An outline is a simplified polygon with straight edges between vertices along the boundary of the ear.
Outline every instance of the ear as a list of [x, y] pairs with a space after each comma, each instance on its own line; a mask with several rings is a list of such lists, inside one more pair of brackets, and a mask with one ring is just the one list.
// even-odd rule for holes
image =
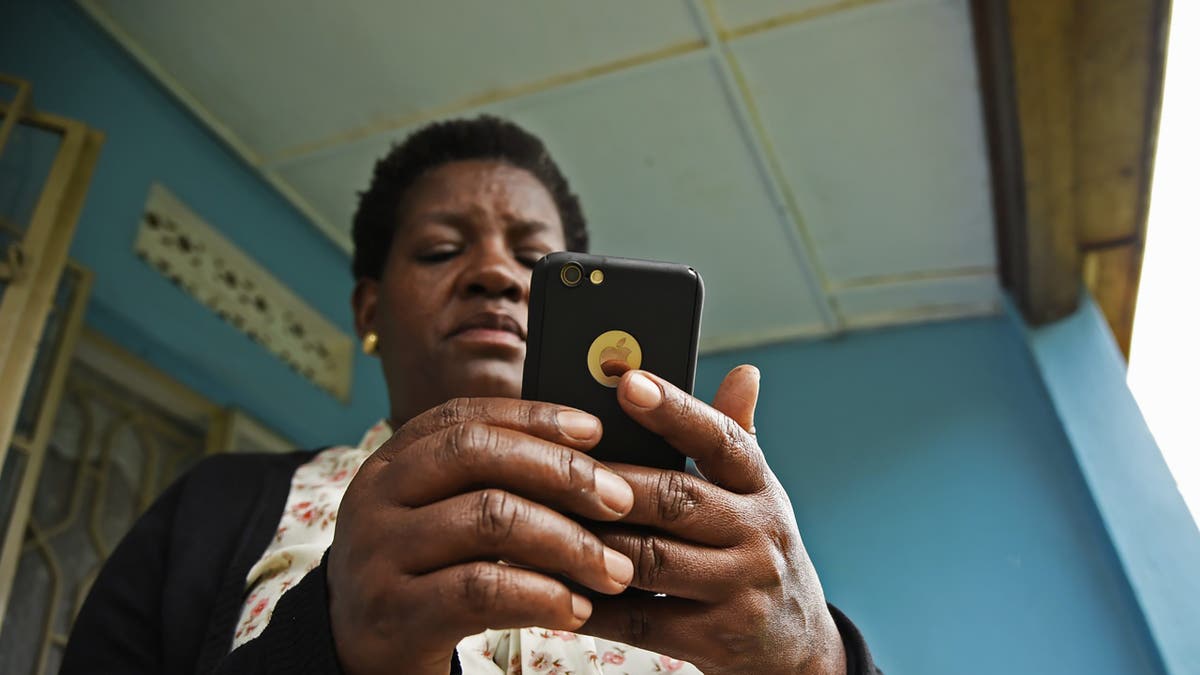
[[375, 323], [379, 291], [379, 280], [363, 277], [356, 282], [351, 298], [357, 335], [361, 338], [368, 332], [376, 330]]

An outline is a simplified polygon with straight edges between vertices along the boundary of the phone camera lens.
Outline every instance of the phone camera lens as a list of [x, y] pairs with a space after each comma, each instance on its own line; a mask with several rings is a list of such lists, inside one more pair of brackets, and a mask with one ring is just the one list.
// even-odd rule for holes
[[564, 285], [571, 287], [577, 286], [582, 280], [584, 276], [582, 265], [576, 262], [569, 262], [564, 264], [560, 271], [560, 278]]

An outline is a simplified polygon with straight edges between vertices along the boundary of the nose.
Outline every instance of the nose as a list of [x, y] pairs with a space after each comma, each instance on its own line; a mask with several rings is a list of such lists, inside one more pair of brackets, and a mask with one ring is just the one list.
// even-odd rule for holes
[[469, 296], [482, 296], [490, 298], [503, 298], [517, 303], [526, 299], [530, 280], [530, 271], [517, 260], [505, 242], [488, 242], [478, 243], [469, 269], [465, 272], [461, 286], [463, 292]]

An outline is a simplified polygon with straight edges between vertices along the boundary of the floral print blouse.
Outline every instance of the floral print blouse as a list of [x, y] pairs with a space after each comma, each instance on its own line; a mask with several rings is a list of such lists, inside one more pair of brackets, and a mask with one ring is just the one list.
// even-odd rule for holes
[[[264, 629], [280, 596], [318, 565], [333, 539], [334, 525], [342, 495], [363, 461], [393, 433], [389, 425], [382, 421], [370, 428], [357, 446], [337, 446], [318, 453], [293, 474], [289, 495], [275, 535], [259, 561], [250, 569], [246, 581], [247, 594], [234, 635], [233, 649], [258, 636]], [[638, 675], [661, 673], [696, 675], [700, 672], [691, 664], [624, 644], [569, 632], [532, 628], [490, 630], [462, 639], [457, 648], [464, 675]]]

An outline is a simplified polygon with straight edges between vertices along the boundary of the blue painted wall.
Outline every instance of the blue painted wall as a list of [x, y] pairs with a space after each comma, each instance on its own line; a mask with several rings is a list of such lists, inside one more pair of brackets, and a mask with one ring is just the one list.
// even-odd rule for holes
[[374, 361], [357, 357], [351, 404], [339, 404], [133, 256], [133, 242], [150, 183], [160, 182], [337, 325], [353, 335], [349, 301], [352, 285], [347, 258], [159, 86], [73, 3], [67, 0], [5, 0], [0, 7], [0, 71], [32, 81], [36, 108], [77, 119], [105, 132], [107, 137], [70, 254], [97, 274], [87, 323], [215, 401], [239, 406], [304, 446], [356, 440], [369, 423], [386, 413], [386, 395]]
[[[705, 358], [697, 386], [709, 398], [724, 370], [746, 360], [765, 372], [758, 427], [769, 458], [787, 487], [829, 597], [857, 620], [888, 673], [1157, 673], [1161, 669], [1058, 419], [1014, 324], [1004, 317], [861, 334], [830, 342], [781, 346]], [[85, 121], [109, 134], [71, 255], [98, 273], [88, 323], [216, 401], [235, 404], [307, 445], [355, 440], [364, 425], [384, 410], [384, 393], [374, 361], [358, 358], [351, 406], [336, 403], [153, 272], [131, 254], [137, 220], [151, 181], [161, 182], [330, 318], [349, 331], [347, 260], [148, 77], [69, 1], [6, 0], [0, 32], [0, 70], [33, 80], [37, 107]]]
[[1058, 417], [1072, 445], [1075, 458], [1146, 621], [1163, 662], [1170, 673], [1200, 673], [1200, 532], [1130, 390], [1125, 385], [1126, 363], [1099, 307], [1086, 294], [1075, 314], [1059, 322], [1027, 331], [1027, 340]]
[[764, 373], [757, 424], [764, 451], [791, 496], [803, 534], [831, 602], [844, 609], [864, 631], [885, 672], [903, 674], [1160, 673], [1162, 668], [1061, 426], [1016, 325], [1006, 316], [860, 334], [834, 341], [772, 347], [704, 359], [699, 373], [697, 391], [709, 401], [722, 375], [741, 361], [757, 364]]

